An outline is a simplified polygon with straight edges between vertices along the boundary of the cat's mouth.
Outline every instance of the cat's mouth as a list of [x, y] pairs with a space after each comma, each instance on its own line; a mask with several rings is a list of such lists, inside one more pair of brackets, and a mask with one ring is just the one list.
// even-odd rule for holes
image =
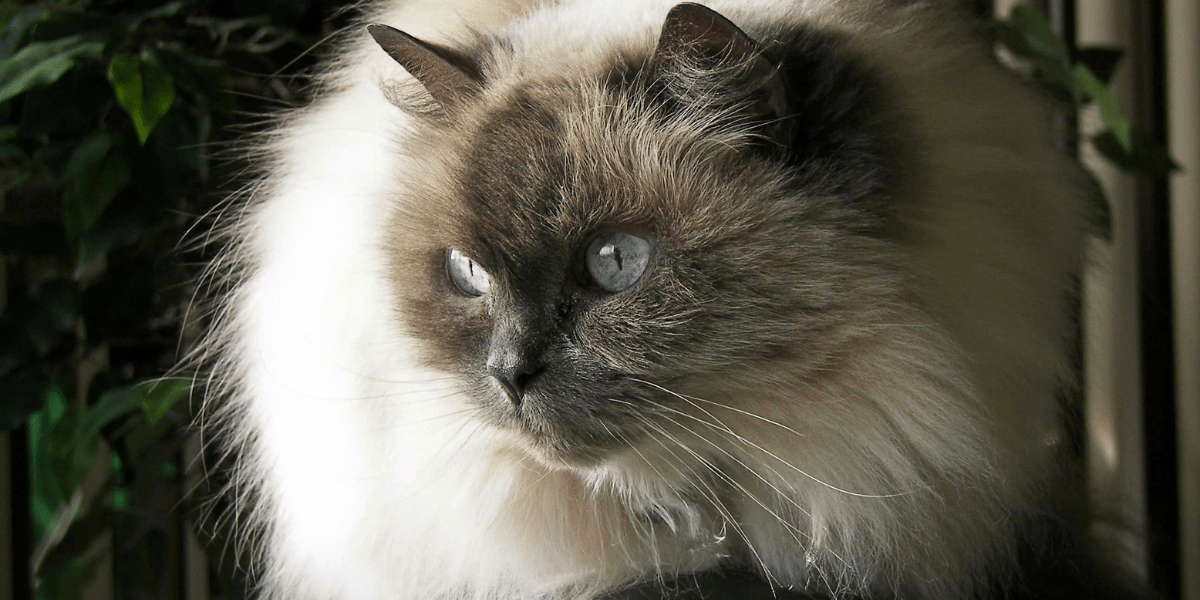
[[581, 421], [563, 422], [546, 418], [544, 413], [531, 409], [529, 414], [516, 416], [502, 426], [515, 430], [526, 452], [549, 468], [578, 470], [594, 468], [610, 457], [625, 450], [635, 443], [639, 435], [604, 415], [592, 415]]
[[517, 407], [498, 401], [492, 402], [486, 411], [495, 425], [516, 435], [525, 451], [547, 467], [558, 469], [590, 469], [638, 444], [644, 436], [643, 415], [637, 413], [636, 401], [612, 390], [607, 393], [557, 393], [553, 390], [541, 390], [528, 394], [524, 402]]
[[587, 370], [556, 365], [547, 368], [525, 387], [520, 402], [514, 402], [511, 392], [486, 375], [479, 378], [473, 395], [483, 417], [497, 427], [512, 434], [525, 452], [549, 468], [591, 469], [619, 455], [627, 455], [657, 444], [647, 444], [650, 437], [670, 446], [677, 436], [664, 431], [672, 420], [668, 413], [679, 412], [673, 407], [675, 394], [649, 376]]

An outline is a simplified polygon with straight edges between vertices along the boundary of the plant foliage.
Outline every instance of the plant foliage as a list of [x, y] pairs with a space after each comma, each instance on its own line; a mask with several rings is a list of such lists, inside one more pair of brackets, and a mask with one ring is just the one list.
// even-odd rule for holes
[[[1018, 6], [1013, 8], [1008, 20], [998, 21], [992, 25], [997, 42], [1016, 57], [1032, 66], [1032, 77], [1052, 95], [1074, 110], [1093, 104], [1098, 106], [1101, 118], [1107, 129], [1086, 139], [1104, 157], [1117, 166], [1131, 173], [1152, 177], [1161, 177], [1179, 169], [1165, 148], [1155, 142], [1144, 132], [1134, 127], [1125, 117], [1115, 97], [1108, 87], [1123, 55], [1121, 49], [1095, 46], [1079, 48], [1072, 53], [1042, 15], [1026, 7]], [[1093, 179], [1091, 183], [1099, 222], [1096, 229], [1097, 234], [1107, 238], [1111, 229], [1110, 206], [1100, 185]]]
[[0, 428], [23, 431], [29, 446], [29, 501], [35, 544], [30, 582], [38, 599], [75, 599], [101, 569], [112, 569], [116, 598], [169, 598], [180, 588], [178, 558], [188, 497], [181, 454], [191, 418], [189, 375], [167, 376], [188, 336], [179, 331], [192, 297], [196, 263], [205, 257], [179, 248], [188, 227], [214, 203], [229, 176], [213, 170], [213, 153], [247, 117], [292, 101], [290, 89], [270, 76], [324, 35], [320, 8], [309, 0], [244, 0], [239, 2], [126, 0], [0, 1], [0, 259]]

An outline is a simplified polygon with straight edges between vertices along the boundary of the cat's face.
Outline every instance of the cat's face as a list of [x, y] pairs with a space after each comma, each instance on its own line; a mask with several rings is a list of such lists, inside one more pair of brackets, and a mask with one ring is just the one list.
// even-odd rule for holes
[[426, 180], [410, 182], [389, 226], [391, 261], [401, 326], [422, 342], [421, 360], [453, 376], [485, 421], [516, 432], [547, 462], [589, 466], [702, 409], [697, 402], [752, 403], [758, 386], [779, 385], [781, 378], [802, 377], [836, 355], [887, 276], [877, 257], [876, 215], [862, 205], [878, 182], [829, 168], [831, 157], [787, 147], [797, 135], [810, 145], [846, 146], [810, 131], [782, 138], [765, 136], [749, 103], [737, 108], [685, 106], [669, 89], [670, 65], [653, 58], [640, 67], [616, 66], [614, 74], [509, 82], [465, 101], [449, 118], [430, 121], [424, 157]]

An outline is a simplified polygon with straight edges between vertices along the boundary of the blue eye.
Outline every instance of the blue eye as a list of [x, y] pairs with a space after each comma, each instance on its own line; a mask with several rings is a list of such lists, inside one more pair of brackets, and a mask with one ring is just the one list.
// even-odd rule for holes
[[628, 233], [613, 231], [608, 231], [597, 236], [589, 243], [585, 256], [587, 269], [593, 281], [604, 290], [615, 293], [627, 289], [639, 280], [648, 265], [651, 253], [650, 241]]
[[477, 263], [456, 249], [452, 248], [447, 251], [446, 268], [451, 280], [459, 290], [468, 295], [478, 297], [490, 292], [490, 278], [486, 271]]

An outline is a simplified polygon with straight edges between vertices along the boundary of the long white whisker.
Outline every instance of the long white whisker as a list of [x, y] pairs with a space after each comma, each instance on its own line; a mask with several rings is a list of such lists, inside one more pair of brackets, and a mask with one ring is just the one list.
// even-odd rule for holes
[[[658, 475], [660, 479], [666, 481], [665, 477], [643, 453], [624, 436], [613, 432], [602, 420], [601, 425], [610, 435], [626, 444], [631, 449]], [[646, 533], [638, 533], [648, 542], [653, 559], [656, 575], [660, 583], [665, 581], [662, 574], [660, 561], [656, 538], [652, 530]], [[637, 519], [630, 519], [631, 526], [638, 530]]]
[[[667, 415], [662, 415], [662, 417], [681, 429], [690, 433], [710, 445], [730, 459], [738, 463], [741, 467], [767, 485], [778, 495], [786, 500], [807, 516], [811, 517], [810, 513], [797, 502], [741, 459], [733, 455], [723, 448], [691, 429]], [[718, 427], [694, 416], [671, 408], [652, 401], [646, 400], [660, 408], [692, 419], [720, 432], [731, 433], [728, 428]], [[775, 470], [768, 467], [774, 475], [782, 479], [781, 475]]]
[[[801, 437], [807, 437], [807, 434], [801, 433], [790, 427], [754, 413], [723, 404], [688, 396], [687, 398], [693, 400], [713, 405], [745, 415], [762, 421], [780, 428]], [[681, 399], [685, 399], [684, 395], [678, 393], [656, 384], [644, 380], [633, 378], [629, 378], [633, 381], [647, 385], [677, 397]]]
[[[661, 415], [677, 427], [693, 435], [712, 446], [726, 456], [735, 461], [742, 467], [772, 489], [779, 496], [811, 519], [811, 513], [790, 496], [786, 494], [746, 463], [705, 437], [666, 415]], [[812, 541], [812, 536], [784, 519], [774, 511], [769, 508], [747, 489], [722, 472], [719, 474], [749, 497], [770, 514], [782, 525], [791, 532], [793, 539], [803, 547], [804, 542], [796, 537], [797, 533]], [[678, 445], [700, 460], [705, 460], [661, 428], [655, 428], [669, 437]], [[712, 425], [691, 415], [664, 406], [667, 410], [695, 419], [700, 422], [711, 427]], [[840, 561], [844, 565], [849, 566], [848, 562], [838, 554], [828, 549], [823, 550]], [[768, 467], [775, 476], [782, 478], [778, 472]]]
[[[776, 580], [752, 542], [735, 518], [721, 504], [715, 491], [693, 470], [688, 471], [697, 476], [696, 482], [708, 490], [708, 494], [704, 494], [718, 512], [734, 529], [758, 562], [764, 573], [769, 583], [774, 584]], [[642, 416], [641, 420], [655, 432], [665, 436], [672, 441], [680, 448], [690, 454], [718, 477], [737, 488], [765, 509], [769, 511], [755, 496], [726, 474], [718, 467], [682, 443], [676, 438], [657, 425]], [[651, 437], [670, 454], [682, 463], [684, 462], [658, 438], [652, 435]], [[635, 452], [641, 453], [634, 448]], [[797, 539], [797, 543], [802, 543]]]
[[[930, 489], [926, 486], [914, 490], [885, 494], [868, 494], [846, 490], [825, 481], [810, 474], [763, 447], [726, 427], [727, 432], [735, 437], [740, 442], [750, 446], [778, 461], [784, 465], [811, 480], [830, 489], [849, 496], [872, 499], [883, 499], [901, 497], [915, 492]], [[654, 384], [636, 379], [632, 379], [668, 393], [677, 398], [686, 402], [718, 422], [723, 424], [718, 418], [709, 411], [700, 406], [690, 398]], [[703, 401], [741, 412], [746, 412], [709, 401]], [[745, 414], [771, 422], [751, 413]]]

